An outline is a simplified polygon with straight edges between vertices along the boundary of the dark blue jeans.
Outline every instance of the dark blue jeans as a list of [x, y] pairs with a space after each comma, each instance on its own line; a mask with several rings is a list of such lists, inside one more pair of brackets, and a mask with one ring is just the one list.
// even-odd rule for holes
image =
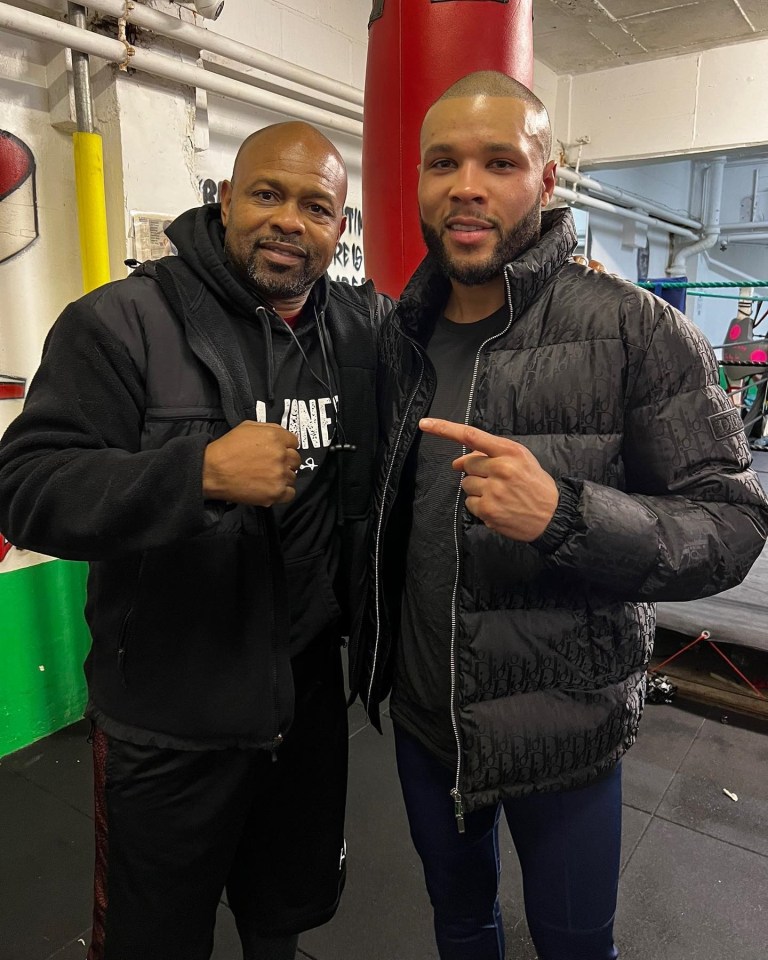
[[498, 824], [503, 809], [522, 869], [526, 918], [540, 960], [614, 960], [619, 956], [612, 939], [620, 859], [621, 819], [621, 784], [620, 767], [590, 786], [563, 792], [536, 794], [473, 812], [465, 817], [466, 833], [458, 834], [451, 791], [454, 774], [410, 735], [395, 724], [397, 763], [413, 842], [423, 864], [427, 889], [433, 906], [436, 937], [441, 960], [503, 960], [504, 936], [498, 896], [500, 868]]

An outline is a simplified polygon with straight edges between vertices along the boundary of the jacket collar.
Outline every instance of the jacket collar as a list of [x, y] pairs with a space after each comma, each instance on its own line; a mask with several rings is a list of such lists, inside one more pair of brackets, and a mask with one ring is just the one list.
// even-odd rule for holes
[[[539, 293], [550, 278], [570, 257], [577, 240], [573, 218], [569, 208], [556, 208], [542, 213], [542, 232], [538, 242], [505, 267], [510, 291], [513, 316], [518, 316]], [[447, 301], [450, 290], [450, 282], [440, 270], [432, 256], [428, 254], [417, 269], [402, 294], [398, 309], [404, 332], [422, 342], [428, 337], [438, 313]]]

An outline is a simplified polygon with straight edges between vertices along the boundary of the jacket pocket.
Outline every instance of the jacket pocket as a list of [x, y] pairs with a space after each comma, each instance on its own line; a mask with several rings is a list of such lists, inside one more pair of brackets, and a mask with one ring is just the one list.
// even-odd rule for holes
[[217, 408], [200, 406], [198, 407], [158, 407], [148, 408], [145, 413], [141, 444], [142, 450], [160, 448], [172, 438], [205, 434], [217, 439], [229, 430], [223, 411]]
[[142, 554], [138, 564], [135, 583], [129, 605], [123, 617], [118, 637], [117, 652], [117, 664], [120, 677], [123, 686], [127, 686], [125, 662], [127, 653], [129, 649], [136, 604], [140, 593], [142, 573], [144, 566], [145, 554]]

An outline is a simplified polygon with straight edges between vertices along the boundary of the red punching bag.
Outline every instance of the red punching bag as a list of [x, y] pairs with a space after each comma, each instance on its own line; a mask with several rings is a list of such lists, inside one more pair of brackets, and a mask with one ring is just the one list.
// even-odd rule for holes
[[501, 70], [530, 87], [533, 74], [532, 0], [374, 0], [370, 19], [365, 92], [363, 147], [363, 194], [365, 269], [379, 290], [397, 297], [425, 253], [419, 225], [417, 194], [420, 126], [428, 108], [454, 81], [476, 70]]

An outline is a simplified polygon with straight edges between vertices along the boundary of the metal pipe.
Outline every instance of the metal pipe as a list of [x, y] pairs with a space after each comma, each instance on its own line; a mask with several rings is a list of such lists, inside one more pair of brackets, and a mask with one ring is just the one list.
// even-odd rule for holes
[[88, 7], [117, 18], [125, 17], [127, 21], [170, 39], [174, 39], [202, 50], [208, 51], [256, 68], [286, 80], [362, 107], [363, 103], [363, 92], [351, 86], [258, 50], [248, 45], [134, 2], [122, 0], [90, 0]]
[[619, 188], [604, 184], [585, 175], [566, 167], [561, 166], [557, 170], [557, 177], [571, 183], [576, 184], [592, 193], [599, 193], [609, 198], [620, 200], [631, 208], [654, 214], [666, 221], [691, 228], [696, 231], [701, 231], [703, 224], [699, 221], [695, 220], [666, 209], [662, 206], [646, 199], [637, 197]]
[[78, 51], [95, 55], [112, 62], [125, 58], [126, 51], [124, 46], [118, 41], [98, 35], [63, 22], [57, 19], [14, 7], [9, 4], [0, 2], [0, 27], [21, 35], [40, 40], [47, 40]]
[[[95, 128], [94, 123], [88, 55], [75, 50], [71, 50], [72, 59], [74, 94], [77, 130], [86, 133], [93, 133]], [[80, 29], [86, 29], [86, 12], [84, 7], [71, 2], [67, 4], [69, 22]]]
[[640, 212], [621, 207], [579, 192], [556, 186], [553, 191], [554, 195], [574, 205], [597, 209], [623, 218], [628, 219], [689, 239], [696, 239], [697, 235], [692, 230], [654, 218]]
[[750, 217], [751, 221], [755, 221], [758, 206], [757, 199], [759, 188], [759, 170], [756, 168], [753, 172], [753, 185]]
[[753, 230], [758, 231], [764, 231], [768, 230], [768, 221], [751, 221], [747, 222], [720, 224], [719, 228], [721, 233], [734, 231], [739, 232], [748, 232]]
[[254, 105], [284, 115], [311, 122], [360, 138], [362, 134], [362, 124], [358, 121], [342, 117], [289, 100], [285, 97], [269, 93], [242, 82], [213, 74], [198, 67], [136, 48], [130, 56], [124, 44], [117, 40], [100, 36], [65, 23], [0, 2], [0, 27], [39, 40], [48, 40], [79, 51], [92, 54], [114, 63], [129, 63], [131, 68]]
[[[739, 271], [732, 266], [715, 259], [708, 250], [703, 252], [703, 256], [708, 268], [713, 272], [722, 276], [731, 277], [735, 285], [742, 286], [744, 282], [743, 272]], [[752, 286], [762, 286], [759, 282], [754, 280], [750, 282]]]
[[[103, 166], [102, 138], [95, 130], [88, 54], [71, 49], [77, 131], [73, 135], [73, 142], [78, 228], [80, 244], [83, 289], [86, 293], [106, 283], [111, 279], [110, 272]], [[86, 8], [74, 3], [68, 3], [68, 18], [72, 27], [81, 33], [86, 33]]]
[[729, 243], [740, 243], [763, 242], [768, 240], [768, 231], [760, 232], [756, 231], [753, 233], [745, 233], [741, 234], [737, 233], [729, 233], [724, 235], [723, 239]]
[[710, 249], [716, 243], [720, 233], [720, 210], [726, 157], [718, 157], [713, 160], [707, 171], [707, 184], [708, 188], [706, 224], [704, 236], [692, 244], [680, 248], [676, 252], [666, 272], [670, 276], [677, 276], [684, 275], [686, 271], [686, 262], [688, 258]]
[[75, 132], [73, 136], [77, 202], [77, 212], [81, 254], [81, 265], [84, 293], [111, 281], [110, 270], [103, 165], [102, 138], [97, 132]]

